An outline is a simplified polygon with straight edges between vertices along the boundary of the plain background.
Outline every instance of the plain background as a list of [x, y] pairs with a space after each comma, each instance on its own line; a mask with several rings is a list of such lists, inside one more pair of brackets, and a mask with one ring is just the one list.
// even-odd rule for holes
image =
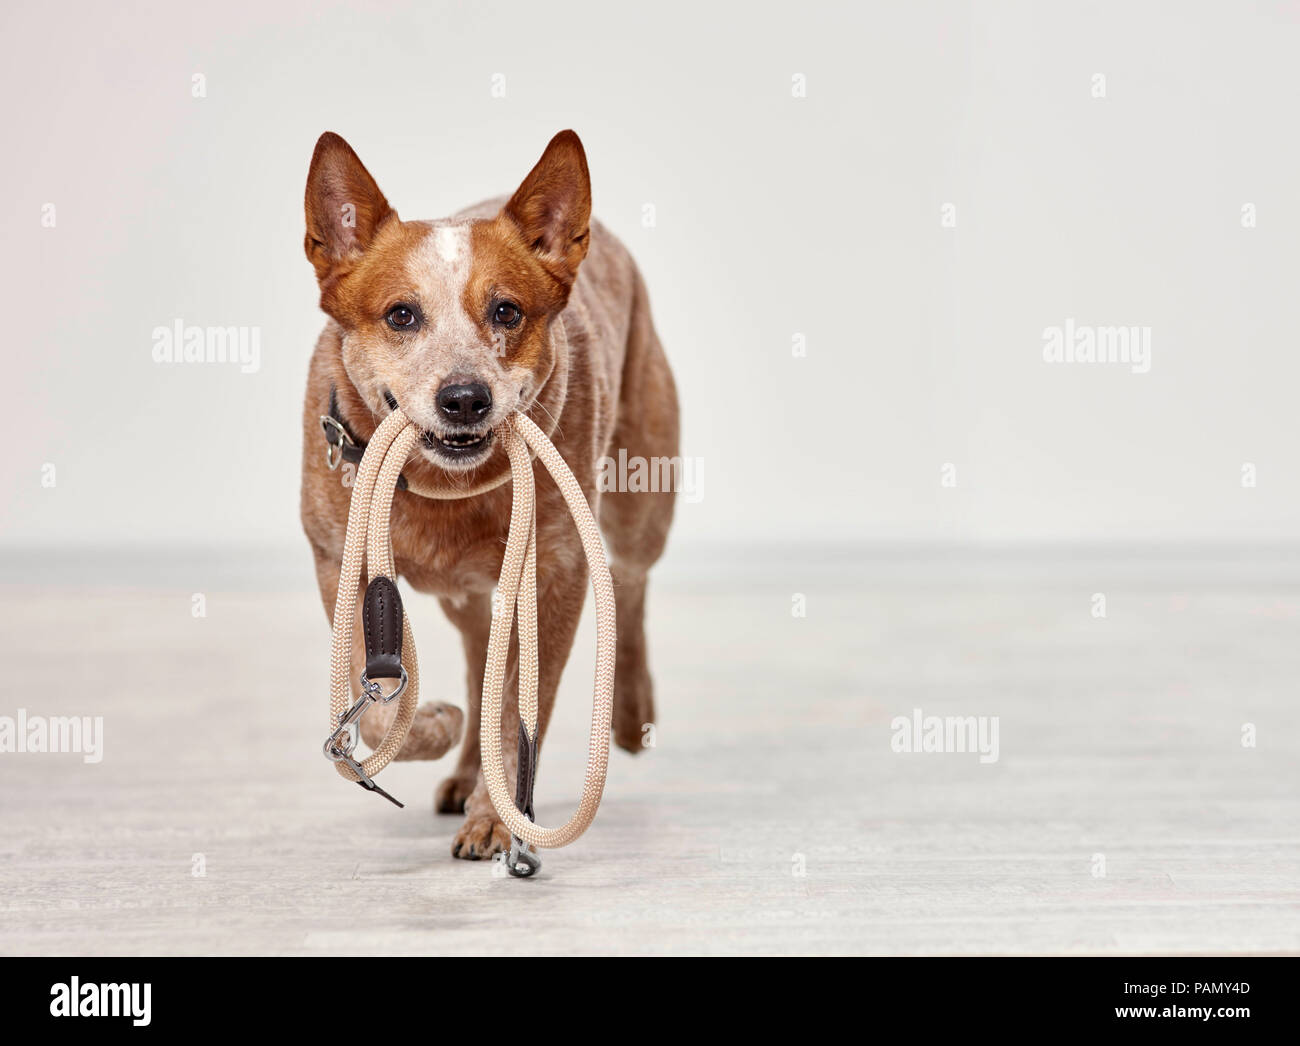
[[[588, 148], [597, 215], [625, 240], [643, 268], [684, 404], [684, 453], [704, 460], [704, 500], [680, 508], [675, 547], [892, 541], [956, 543], [1290, 542], [1300, 520], [1295, 410], [1300, 144], [1284, 118], [1300, 102], [1300, 14], [1295, 4], [748, 4], [740, 11], [708, 4], [226, 3], [217, 5], [59, 4], [8, 6], [3, 17], [3, 254], [6, 453], [0, 456], [0, 539], [6, 545], [263, 545], [304, 550], [297, 519], [301, 397], [308, 355], [322, 322], [302, 245], [302, 189], [315, 137], [328, 128], [350, 140], [404, 217], [436, 217], [517, 185], [557, 129], [575, 127]], [[1041, 331], [1071, 317], [1081, 324], [1150, 326], [1152, 368], [1044, 364]], [[153, 363], [151, 331], [175, 323], [261, 328], [262, 369]], [[1258, 486], [1241, 486], [1245, 462], [1257, 466]], [[956, 466], [956, 488], [940, 486], [944, 463]], [[1243, 205], [1254, 204], [1258, 226], [1242, 227]], [[943, 205], [956, 206], [956, 228], [941, 225]], [[46, 203], [56, 205], [56, 228], [40, 224]], [[192, 97], [193, 74], [206, 77], [206, 97]], [[56, 465], [57, 486], [41, 486], [45, 464]], [[791, 95], [794, 75], [806, 76], [806, 98]]]
[[[536, 953], [1263, 954], [1300, 951], [1300, 646], [1300, 477], [1296, 465], [1299, 10], [1295, 4], [1175, 4], [234, 3], [8, 5], [0, 19], [3, 396], [0, 513], [0, 714], [103, 716], [105, 757], [0, 753], [0, 953], [500, 954], [502, 910]], [[520, 892], [485, 865], [450, 858], [460, 816], [432, 816], [432, 792], [450, 764], [396, 763], [381, 778], [405, 811], [340, 784], [323, 758], [328, 634], [298, 516], [302, 386], [322, 317], [302, 246], [302, 192], [314, 141], [327, 128], [349, 139], [404, 217], [436, 217], [517, 186], [554, 132], [570, 126], [587, 144], [597, 212], [640, 261], [684, 403], [684, 453], [704, 461], [703, 500], [680, 504], [671, 547], [651, 580], [648, 635], [657, 706], [654, 752], [614, 754], [597, 824]], [[585, 763], [594, 626], [587, 612], [564, 677], [538, 780], [539, 819], [555, 824], [571, 812]], [[1152, 370], [1044, 363], [1042, 331], [1072, 319], [1083, 325], [1151, 327]], [[154, 327], [259, 327], [262, 368], [153, 363]], [[1000, 758], [894, 751], [893, 721], [922, 714], [998, 717]], [[464, 703], [461, 643], [431, 597], [409, 598], [426, 698]]]

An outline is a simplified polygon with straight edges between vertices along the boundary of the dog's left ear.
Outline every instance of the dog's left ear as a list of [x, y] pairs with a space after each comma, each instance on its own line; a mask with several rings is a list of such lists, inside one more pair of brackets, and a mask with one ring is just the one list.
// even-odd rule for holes
[[503, 212], [520, 230], [545, 267], [568, 292], [589, 246], [591, 202], [590, 181], [584, 149], [577, 133], [565, 129], [554, 136], [541, 158], [506, 205]]

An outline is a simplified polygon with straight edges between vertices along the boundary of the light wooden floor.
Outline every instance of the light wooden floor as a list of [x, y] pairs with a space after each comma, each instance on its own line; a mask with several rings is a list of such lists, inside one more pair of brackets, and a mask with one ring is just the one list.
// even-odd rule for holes
[[[458, 818], [433, 816], [430, 796], [447, 765], [397, 764], [381, 780], [409, 806], [403, 812], [340, 781], [318, 752], [325, 730], [326, 631], [304, 552], [296, 549], [267, 575], [214, 558], [149, 564], [34, 554], [8, 558], [0, 601], [0, 651], [6, 668], [0, 714], [103, 715], [106, 757], [94, 766], [73, 755], [0, 754], [0, 953], [20, 953], [849, 953], [1267, 953], [1300, 950], [1300, 579], [1293, 560], [1220, 563], [1004, 556], [804, 562], [776, 556], [724, 569], [706, 557], [666, 569], [652, 593], [651, 640], [661, 708], [656, 747], [634, 759], [617, 752], [595, 827], [573, 847], [547, 854], [541, 878], [521, 883], [448, 855]], [[586, 619], [541, 766], [539, 820], [566, 818], [580, 784], [593, 634]], [[890, 720], [918, 708], [931, 715], [999, 715], [1001, 759], [990, 766], [964, 754], [901, 755], [890, 751]], [[427, 694], [462, 701], [460, 646], [430, 600], [413, 607]], [[190, 615], [194, 591], [206, 594], [206, 618]], [[1258, 747], [1242, 748], [1242, 724], [1255, 724]], [[1106, 619], [1090, 615], [1096, 591], [1107, 595]], [[791, 616], [793, 593], [807, 596], [807, 617]]]

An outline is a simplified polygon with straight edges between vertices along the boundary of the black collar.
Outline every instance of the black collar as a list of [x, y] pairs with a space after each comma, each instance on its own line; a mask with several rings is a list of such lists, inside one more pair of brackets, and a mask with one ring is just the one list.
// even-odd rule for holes
[[[321, 416], [320, 420], [327, 446], [326, 463], [330, 470], [337, 469], [343, 460], [359, 465], [366, 449], [366, 442], [359, 439], [343, 417], [339, 407], [336, 387], [331, 384], [328, 405], [328, 413]], [[404, 475], [399, 475], [397, 489], [405, 490], [409, 487]]]

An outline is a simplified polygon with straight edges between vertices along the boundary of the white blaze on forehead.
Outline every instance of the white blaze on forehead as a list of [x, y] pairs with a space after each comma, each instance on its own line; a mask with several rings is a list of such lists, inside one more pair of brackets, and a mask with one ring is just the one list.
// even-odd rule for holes
[[482, 340], [476, 325], [465, 312], [462, 297], [471, 273], [470, 227], [466, 222], [435, 223], [408, 261], [408, 273], [417, 288], [430, 333], [442, 348], [451, 350], [476, 345]]
[[438, 255], [445, 263], [452, 265], [457, 261], [468, 241], [468, 226], [441, 226], [434, 229], [435, 250]]
[[422, 290], [435, 283], [445, 292], [460, 293], [468, 279], [470, 270], [470, 233], [468, 223], [435, 223], [408, 260], [409, 271]]

